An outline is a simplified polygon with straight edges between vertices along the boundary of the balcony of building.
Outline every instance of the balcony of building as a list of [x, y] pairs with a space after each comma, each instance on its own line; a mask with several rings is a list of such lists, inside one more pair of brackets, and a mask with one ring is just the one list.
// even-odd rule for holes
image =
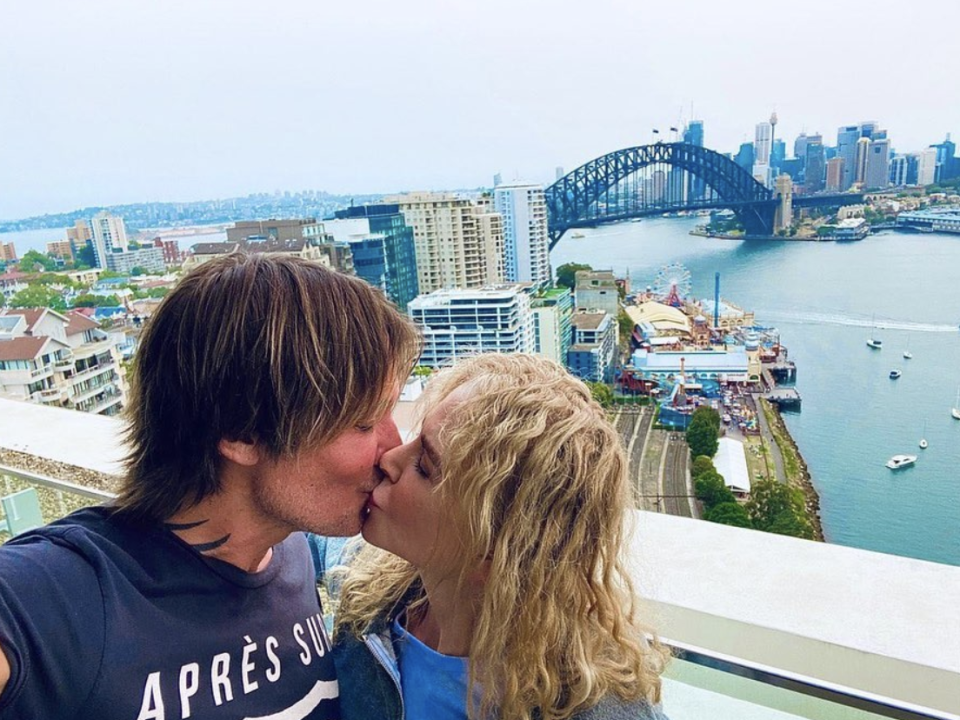
[[[643, 612], [677, 654], [664, 679], [664, 710], [672, 720], [785, 720], [960, 719], [960, 568], [637, 510], [632, 518], [627, 553], [631, 573], [644, 600]], [[0, 399], [0, 450], [9, 449], [36, 459], [37, 465], [64, 463], [98, 474], [120, 475], [123, 455], [120, 420]], [[65, 485], [50, 486], [43, 472], [0, 467], [0, 489], [5, 494], [28, 485], [64, 495], [72, 491]], [[401, 403], [395, 414], [399, 426], [410, 428], [410, 403]], [[73, 504], [50, 500], [51, 513]], [[86, 495], [76, 502], [98, 502]]]

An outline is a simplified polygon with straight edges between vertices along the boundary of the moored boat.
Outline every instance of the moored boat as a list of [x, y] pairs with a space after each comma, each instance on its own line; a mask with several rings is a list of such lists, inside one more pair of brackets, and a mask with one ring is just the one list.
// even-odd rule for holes
[[904, 468], [914, 464], [917, 460], [917, 456], [913, 455], [896, 455], [887, 460], [886, 467], [893, 470]]
[[894, 369], [890, 371], [889, 376], [890, 379], [899, 379], [902, 375], [902, 371], [898, 369]]
[[882, 349], [882, 340], [875, 338], [870, 338], [866, 343], [870, 348], [875, 349]]

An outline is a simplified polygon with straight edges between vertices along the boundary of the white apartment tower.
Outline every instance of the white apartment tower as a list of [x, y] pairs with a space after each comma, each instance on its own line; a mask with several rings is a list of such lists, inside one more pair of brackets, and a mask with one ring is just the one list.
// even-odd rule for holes
[[114, 216], [108, 212], [102, 211], [93, 217], [91, 221], [92, 240], [96, 263], [99, 268], [107, 269], [106, 257], [115, 250], [126, 252], [129, 248], [123, 217]]
[[450, 194], [430, 193], [413, 193], [384, 199], [385, 202], [398, 204], [407, 225], [413, 227], [419, 288], [422, 293], [451, 288], [476, 288], [504, 282], [502, 216], [493, 209], [491, 198], [481, 198], [476, 201]]
[[535, 352], [534, 324], [528, 284], [504, 284], [475, 289], [450, 289], [438, 290], [418, 297], [409, 303], [408, 312], [414, 322], [422, 328], [424, 341], [420, 365], [437, 368], [453, 364], [460, 358], [483, 353]]
[[500, 184], [494, 191], [494, 209], [502, 216], [503, 222], [505, 280], [509, 282], [531, 282], [539, 286], [546, 286], [550, 283], [549, 244], [545, 196], [542, 186], [532, 183]]

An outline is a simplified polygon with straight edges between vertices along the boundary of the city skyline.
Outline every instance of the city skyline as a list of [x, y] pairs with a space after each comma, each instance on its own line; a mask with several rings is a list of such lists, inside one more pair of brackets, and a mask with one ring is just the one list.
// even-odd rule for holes
[[[400, 7], [380, 2], [322, 9], [287, 0], [265, 7], [214, 2], [134, 9], [114, 0], [94, 0], [81, 8], [53, 0], [14, 9], [15, 18], [0, 28], [0, 80], [8, 107], [1, 120], [0, 220], [124, 203], [225, 198], [273, 189], [319, 188], [342, 194], [490, 186], [493, 173], [548, 184], [557, 165], [569, 170], [605, 152], [652, 141], [654, 127], [669, 141], [669, 129], [696, 118], [704, 123], [704, 146], [732, 154], [775, 109], [778, 115], [777, 138], [791, 141], [801, 132], [823, 134], [825, 144], [834, 145], [838, 127], [874, 119], [887, 129], [897, 152], [915, 152], [960, 131], [960, 109], [941, 88], [947, 72], [937, 67], [936, 52], [927, 64], [881, 62], [876, 38], [896, 27], [923, 24], [926, 48], [947, 47], [960, 18], [960, 6], [944, 1], [913, 9], [876, 2], [867, 14], [857, 3], [809, 2], [800, 12], [748, 1], [722, 7], [697, 1], [679, 10], [605, 0], [585, 14], [577, 4], [532, 2], [516, 7], [497, 0], [479, 9], [419, 0]], [[823, 42], [790, 29], [811, 17], [823, 17]], [[854, 28], [839, 46], [825, 42], [831, 28]]]

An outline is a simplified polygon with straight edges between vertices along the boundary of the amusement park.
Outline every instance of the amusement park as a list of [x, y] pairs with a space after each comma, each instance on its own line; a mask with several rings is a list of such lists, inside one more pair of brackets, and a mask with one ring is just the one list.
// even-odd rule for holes
[[786, 410], [800, 410], [800, 395], [793, 385], [796, 380], [796, 365], [788, 359], [788, 351], [781, 343], [778, 329], [758, 326], [753, 313], [720, 296], [720, 273], [715, 275], [713, 300], [693, 298], [690, 272], [680, 263], [671, 263], [661, 267], [650, 285], [640, 292], [625, 291], [625, 311], [634, 327], [629, 340], [629, 358], [616, 374], [617, 387], [623, 395], [647, 397], [659, 407], [658, 424], [675, 429], [686, 429], [697, 406], [706, 405], [716, 410], [728, 428], [747, 434], [759, 432], [755, 397], [764, 397]]

